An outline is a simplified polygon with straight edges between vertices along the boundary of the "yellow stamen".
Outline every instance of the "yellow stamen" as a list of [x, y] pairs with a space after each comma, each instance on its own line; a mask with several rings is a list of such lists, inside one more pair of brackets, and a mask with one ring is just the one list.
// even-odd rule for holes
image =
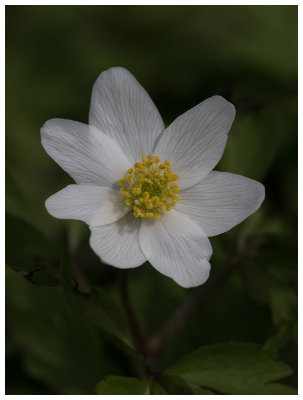
[[172, 171], [170, 162], [166, 160], [160, 165], [160, 158], [151, 154], [148, 155], [142, 154], [142, 162], [136, 162], [133, 168], [129, 168], [124, 178], [117, 181], [121, 187], [120, 192], [125, 198], [124, 203], [128, 206], [132, 208], [135, 217], [160, 219], [166, 211], [170, 211], [176, 204], [180, 200], [180, 196], [176, 195], [179, 191], [179, 186], [174, 182], [180, 177]]

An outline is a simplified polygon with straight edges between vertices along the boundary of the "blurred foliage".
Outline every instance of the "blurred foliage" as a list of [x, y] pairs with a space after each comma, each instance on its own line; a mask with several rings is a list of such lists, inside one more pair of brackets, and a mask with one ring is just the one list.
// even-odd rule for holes
[[232, 343], [228, 344], [220, 344], [201, 348], [188, 355], [167, 370], [166, 373], [179, 376], [190, 383], [204, 386], [224, 393], [252, 395], [253, 394], [296, 394], [295, 390], [289, 387], [283, 385], [270, 383], [273, 381], [287, 376], [291, 374], [291, 370], [284, 364], [274, 361], [270, 355], [264, 352], [259, 351], [255, 345], [238, 343]]
[[141, 381], [134, 378], [109, 376], [104, 380], [98, 383], [96, 389], [96, 394], [103, 395], [133, 395], [131, 394], [140, 395], [148, 394], [155, 395], [163, 395], [167, 394], [163, 388], [159, 385], [155, 383], [151, 383], [148, 381]]
[[[121, 387], [135, 391], [146, 390], [171, 394], [209, 394], [213, 391], [237, 393], [218, 380], [214, 385], [202, 370], [197, 383], [187, 381], [193, 363], [184, 368], [186, 358], [200, 355], [198, 348], [214, 349], [214, 343], [253, 342], [260, 346], [243, 349], [244, 359], [260, 359], [273, 375], [259, 378], [256, 388], [284, 377], [282, 383], [270, 383], [272, 390], [297, 384], [297, 6], [6, 6], [6, 210], [7, 265], [13, 268], [6, 271], [6, 394], [82, 394], [107, 393]], [[234, 253], [244, 254], [238, 269], [195, 315], [191, 322], [167, 347], [159, 359], [158, 367], [161, 372], [179, 364], [178, 376], [165, 374], [159, 381], [161, 387], [142, 380], [132, 359], [133, 348], [119, 313], [123, 313], [118, 287], [121, 271], [102, 264], [88, 246], [89, 229], [82, 222], [56, 220], [46, 213], [44, 200], [72, 181], [45, 153], [40, 142], [40, 128], [47, 119], [58, 117], [87, 122], [92, 84], [99, 74], [111, 66], [122, 66], [130, 70], [151, 95], [167, 124], [180, 114], [211, 95], [221, 94], [237, 106], [237, 114], [224, 155], [217, 169], [245, 175], [264, 182], [267, 197], [259, 211], [226, 234], [211, 239], [214, 252], [210, 279], [214, 279]], [[200, 288], [184, 289], [146, 265], [130, 272], [130, 294], [144, 334], [149, 337], [165, 321], [176, 308]], [[286, 378], [288, 368], [273, 360], [273, 354], [294, 372]], [[238, 386], [237, 394], [248, 389]], [[275, 368], [286, 368], [275, 375]], [[66, 262], [66, 250], [71, 259]]]
[[60, 285], [62, 281], [59, 255], [57, 249], [43, 236], [39, 230], [30, 225], [30, 224], [8, 214], [6, 216], [6, 261], [8, 265], [22, 274], [33, 283], [38, 284], [45, 284], [53, 286]]

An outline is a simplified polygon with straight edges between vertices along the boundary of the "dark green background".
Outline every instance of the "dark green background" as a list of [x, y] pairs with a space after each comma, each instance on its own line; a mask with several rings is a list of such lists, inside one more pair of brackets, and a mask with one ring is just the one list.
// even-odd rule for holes
[[[44, 205], [45, 199], [72, 181], [48, 156], [41, 146], [39, 129], [46, 120], [57, 116], [87, 123], [92, 85], [102, 71], [113, 66], [122, 66], [129, 69], [150, 94], [167, 124], [183, 112], [210, 96], [220, 94], [236, 105], [237, 113], [224, 156], [217, 169], [241, 174], [261, 181], [266, 187], [266, 198], [259, 212], [229, 232], [211, 239], [214, 251], [210, 280], [215, 277], [232, 253], [252, 248], [236, 271], [197, 313], [192, 321], [162, 354], [160, 365], [165, 366], [201, 345], [232, 340], [264, 344], [290, 365], [295, 373], [284, 382], [296, 386], [297, 356], [296, 318], [297, 266], [297, 6], [6, 6], [6, 209], [12, 215], [27, 221], [38, 229], [60, 249], [67, 244], [76, 266], [74, 273], [82, 290], [87, 291], [98, 284], [115, 297], [120, 271], [102, 265], [88, 246], [89, 229], [82, 222], [56, 220], [47, 214]], [[96, 383], [105, 375], [134, 375], [130, 362], [69, 306], [61, 287], [35, 286], [13, 270], [6, 268], [7, 382], [6, 394], [93, 394]], [[155, 331], [178, 305], [198, 289], [184, 289], [147, 266], [130, 271], [131, 293], [140, 322], [146, 335]], [[23, 240], [21, 236], [16, 238], [15, 254]]]

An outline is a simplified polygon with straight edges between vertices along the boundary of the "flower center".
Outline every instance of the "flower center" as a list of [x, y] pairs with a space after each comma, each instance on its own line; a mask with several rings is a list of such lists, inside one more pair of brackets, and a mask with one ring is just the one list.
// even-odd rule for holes
[[158, 219], [162, 217], [164, 211], [170, 211], [176, 204], [180, 200], [180, 196], [176, 195], [179, 191], [179, 186], [175, 182], [179, 176], [172, 171], [169, 160], [160, 165], [160, 158], [151, 154], [147, 156], [142, 154], [142, 162], [136, 162], [133, 167], [128, 170], [125, 178], [119, 180], [120, 189], [120, 193], [126, 197], [125, 204], [133, 209], [133, 214], [136, 218], [141, 217]]

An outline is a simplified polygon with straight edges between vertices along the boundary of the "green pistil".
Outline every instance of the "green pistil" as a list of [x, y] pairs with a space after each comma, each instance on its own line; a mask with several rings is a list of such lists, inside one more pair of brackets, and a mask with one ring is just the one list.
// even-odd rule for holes
[[160, 198], [162, 197], [163, 191], [162, 187], [160, 183], [157, 179], [152, 178], [148, 178], [152, 180], [152, 184], [145, 182], [142, 185], [142, 189], [141, 193], [148, 192], [151, 198], [155, 196], [159, 197]]

